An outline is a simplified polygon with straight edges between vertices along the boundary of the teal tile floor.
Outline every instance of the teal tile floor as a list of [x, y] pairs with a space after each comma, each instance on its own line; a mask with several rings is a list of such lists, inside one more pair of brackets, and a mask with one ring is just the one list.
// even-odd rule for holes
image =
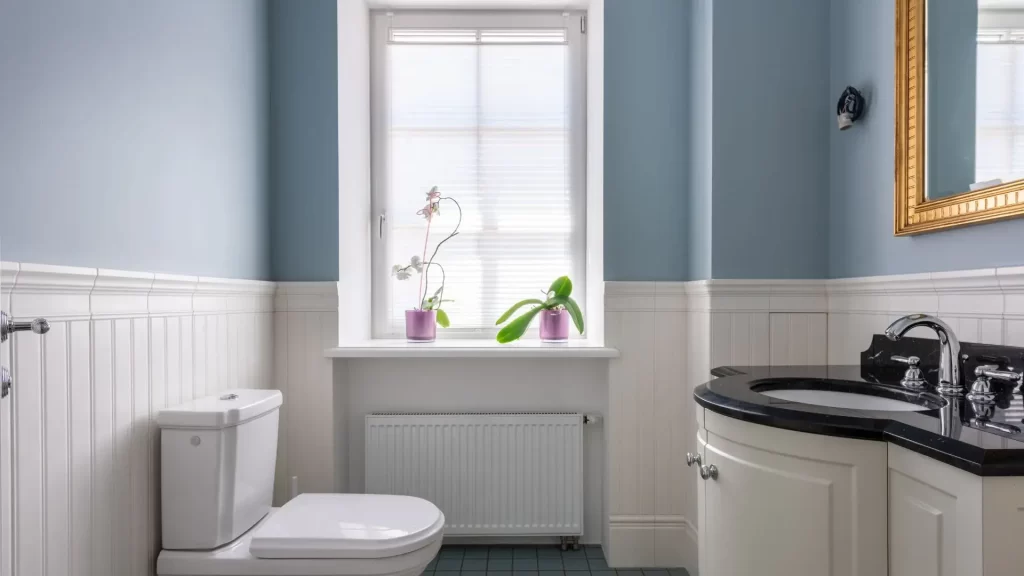
[[582, 547], [578, 550], [561, 551], [559, 546], [443, 546], [436, 558], [428, 566], [424, 576], [688, 576], [686, 569], [623, 569], [615, 570], [608, 567], [601, 548], [597, 546]]

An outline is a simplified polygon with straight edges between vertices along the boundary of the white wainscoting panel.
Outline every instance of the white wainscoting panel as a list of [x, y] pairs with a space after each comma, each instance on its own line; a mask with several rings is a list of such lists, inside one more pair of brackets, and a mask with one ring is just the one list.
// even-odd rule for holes
[[697, 565], [697, 471], [685, 467], [685, 453], [697, 447], [692, 390], [710, 379], [710, 368], [722, 365], [825, 364], [827, 349], [827, 295], [824, 281], [710, 281], [690, 282], [606, 282], [606, 344], [619, 350], [620, 357], [609, 362], [608, 502], [609, 524], [605, 550], [612, 566], [683, 566], [695, 574]]
[[159, 549], [159, 451], [155, 416], [161, 408], [233, 387], [269, 387], [273, 360], [273, 282], [225, 280], [30, 264], [3, 263], [0, 270], [6, 309], [18, 320], [47, 317], [52, 329], [44, 336], [21, 332], [11, 338], [10, 353], [15, 386], [10, 400], [1, 403], [0, 421], [7, 422], [8, 410], [12, 410], [13, 438], [6, 438], [7, 426], [0, 427], [3, 448], [13, 445], [13, 478], [0, 477], [0, 517], [11, 517], [13, 525], [0, 527], [14, 532], [14, 550], [0, 549], [0, 574], [7, 576], [107, 575], [130, 576], [153, 574], [155, 557]]
[[[1024, 346], [1024, 267], [948, 272], [829, 280], [828, 360], [832, 364], [859, 364], [859, 353], [867, 348], [873, 335], [882, 333], [891, 322], [903, 315], [917, 313], [936, 315], [949, 324], [961, 341], [1018, 346]], [[935, 338], [934, 333], [925, 329], [916, 329], [907, 335], [918, 337]]]
[[343, 487], [338, 469], [345, 450], [336, 440], [336, 427], [340, 426], [335, 408], [334, 366], [331, 359], [325, 356], [324, 350], [338, 345], [338, 284], [334, 282], [281, 282], [278, 286], [275, 302], [275, 338], [273, 347], [275, 355], [274, 388], [281, 389], [286, 400], [282, 413], [275, 501], [280, 504], [291, 497], [291, 479], [296, 476], [299, 492], [340, 492]]

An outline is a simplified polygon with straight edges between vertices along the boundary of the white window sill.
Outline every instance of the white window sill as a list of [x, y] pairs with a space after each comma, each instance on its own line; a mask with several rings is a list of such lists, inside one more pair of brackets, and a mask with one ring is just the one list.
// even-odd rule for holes
[[544, 343], [535, 340], [514, 342], [509, 344], [500, 344], [493, 340], [440, 340], [430, 343], [411, 343], [404, 340], [374, 340], [325, 349], [325, 356], [329, 358], [592, 358], [605, 359], [618, 357], [618, 350], [593, 343], [586, 340], [571, 340], [566, 343]]

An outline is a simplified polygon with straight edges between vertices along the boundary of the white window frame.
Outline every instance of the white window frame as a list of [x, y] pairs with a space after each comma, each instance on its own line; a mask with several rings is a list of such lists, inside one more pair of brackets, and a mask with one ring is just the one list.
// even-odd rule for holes
[[[370, 210], [370, 10], [435, 9], [458, 8], [515, 10], [524, 8], [585, 10], [587, 50], [587, 247], [586, 307], [587, 339], [578, 343], [594, 348], [604, 347], [605, 318], [603, 248], [604, 213], [603, 207], [604, 159], [604, 0], [338, 0], [337, 5], [338, 128], [339, 260], [339, 281], [329, 283], [337, 293], [329, 299], [338, 309], [337, 324], [324, 326], [325, 334], [335, 332], [338, 349], [379, 350], [372, 337], [371, 288], [371, 238], [376, 216]], [[289, 305], [288, 310], [319, 309], [326, 296], [317, 295]], [[448, 342], [448, 356], [459, 353], [460, 343]], [[510, 356], [516, 354], [516, 347], [503, 347]], [[467, 343], [464, 348], [471, 355], [476, 347]]]
[[[570, 273], [575, 282], [574, 295], [582, 305], [584, 314], [588, 314], [587, 286], [587, 260], [587, 50], [581, 22], [586, 13], [575, 11], [468, 11], [464, 10], [406, 11], [375, 10], [370, 13], [371, 159], [371, 214], [375, 215], [371, 237], [371, 270], [372, 338], [385, 340], [405, 338], [405, 333], [390, 325], [387, 297], [395, 279], [390, 276], [392, 262], [387, 261], [390, 220], [385, 213], [388, 171], [388, 141], [383, 135], [388, 127], [386, 107], [375, 105], [390, 101], [387, 84], [386, 53], [393, 29], [565, 29], [569, 49], [570, 149], [570, 192], [575, 226], [571, 240], [573, 267]], [[438, 330], [438, 339], [491, 339], [498, 330], [460, 329], [456, 321], [451, 328]], [[536, 336], [534, 330], [523, 337], [528, 340]]]

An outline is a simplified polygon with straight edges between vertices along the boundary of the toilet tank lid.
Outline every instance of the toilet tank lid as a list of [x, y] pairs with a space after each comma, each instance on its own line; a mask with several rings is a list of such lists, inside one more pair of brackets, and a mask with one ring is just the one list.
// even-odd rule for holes
[[162, 428], [224, 428], [234, 426], [263, 415], [281, 406], [283, 400], [281, 392], [276, 390], [242, 389], [223, 390], [220, 394], [197, 399], [160, 411], [157, 417], [157, 423]]

